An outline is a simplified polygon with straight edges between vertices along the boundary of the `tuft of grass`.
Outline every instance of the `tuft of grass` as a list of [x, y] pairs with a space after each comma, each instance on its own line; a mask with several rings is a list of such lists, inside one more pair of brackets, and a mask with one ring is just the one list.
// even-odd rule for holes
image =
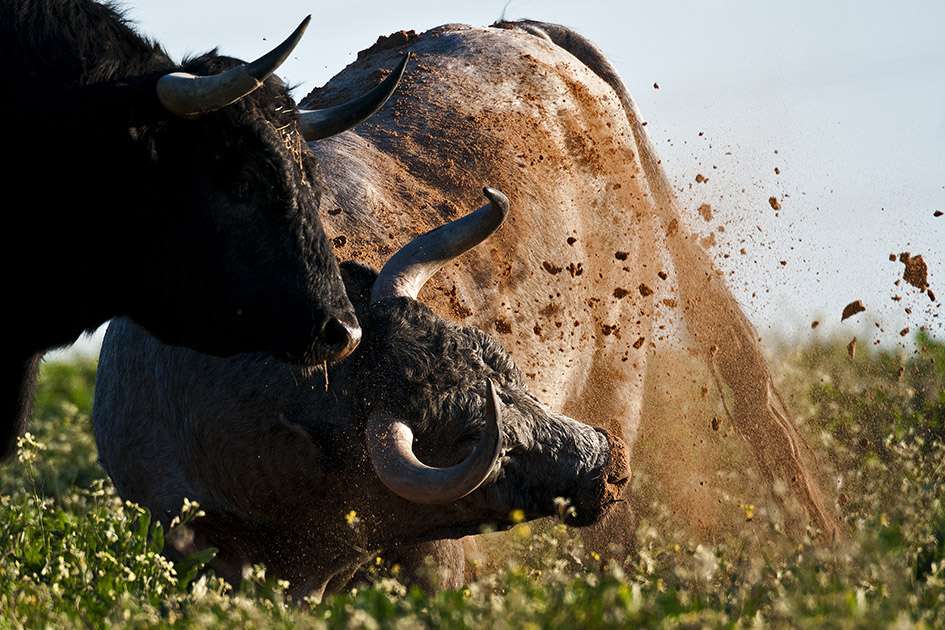
[[[502, 540], [502, 557], [462, 589], [431, 594], [398, 583], [396, 569], [378, 560], [368, 583], [320, 601], [287, 602], [287, 585], [268, 578], [264, 567], [246, 567], [244, 583], [235, 591], [204, 569], [209, 553], [172, 564], [160, 554], [166, 534], [141, 507], [120, 501], [97, 463], [89, 422], [94, 362], [44, 365], [34, 420], [17, 460], [0, 470], [0, 627], [85, 627], [89, 626], [374, 628], [391, 627], [509, 628], [714, 627], [755, 626], [827, 627], [945, 627], [945, 344], [921, 335], [912, 356], [874, 349], [850, 359], [841, 341], [781, 349], [776, 370], [780, 387], [837, 486], [836, 495], [846, 529], [845, 539], [825, 544], [812, 535], [800, 540], [789, 538], [767, 509], [730, 497], [742, 527], [706, 540], [679, 526], [679, 515], [655, 503], [640, 518], [630, 554], [614, 559], [602, 558], [564, 525], [519, 525]], [[199, 517], [199, 508], [191, 503], [183, 520]]]

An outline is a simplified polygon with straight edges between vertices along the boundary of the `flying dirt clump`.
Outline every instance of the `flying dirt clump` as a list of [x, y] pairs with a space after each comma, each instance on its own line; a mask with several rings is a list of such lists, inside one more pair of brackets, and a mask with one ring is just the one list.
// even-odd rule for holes
[[865, 306], [861, 300], [855, 300], [844, 307], [841, 317], [841, 322], [852, 316], [858, 313], [862, 312], [866, 310]]
[[922, 291], [929, 289], [927, 278], [928, 268], [922, 256], [923, 255], [911, 256], [909, 252], [903, 252], [899, 254], [899, 261], [903, 263], [905, 267], [903, 277], [906, 282]]

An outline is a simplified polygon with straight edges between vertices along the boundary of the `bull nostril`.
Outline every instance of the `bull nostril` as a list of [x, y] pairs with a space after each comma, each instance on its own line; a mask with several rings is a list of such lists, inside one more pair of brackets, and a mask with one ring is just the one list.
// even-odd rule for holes
[[320, 339], [330, 351], [332, 359], [337, 360], [343, 359], [353, 352], [360, 342], [362, 334], [361, 328], [356, 323], [352, 325], [344, 322], [332, 316], [326, 319], [320, 331]]

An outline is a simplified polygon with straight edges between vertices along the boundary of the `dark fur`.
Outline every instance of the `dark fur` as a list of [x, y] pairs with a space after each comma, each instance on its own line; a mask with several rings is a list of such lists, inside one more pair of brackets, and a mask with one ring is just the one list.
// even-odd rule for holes
[[4, 288], [13, 318], [6, 325], [14, 335], [5, 352], [0, 410], [0, 454], [8, 454], [28, 415], [35, 354], [66, 344], [114, 316], [130, 316], [166, 342], [187, 345], [217, 355], [263, 350], [297, 362], [318, 363], [335, 350], [339, 340], [317, 338], [330, 318], [356, 324], [318, 215], [318, 165], [305, 149], [297, 126], [295, 105], [283, 84], [275, 78], [241, 102], [191, 121], [168, 115], [156, 99], [155, 81], [165, 73], [178, 70], [211, 75], [238, 62], [212, 52], [176, 66], [160, 46], [137, 35], [113, 7], [86, 0], [4, 0], [0, 6], [0, 56], [4, 61], [4, 92], [0, 101], [8, 163], [3, 176], [8, 199], [0, 245]]

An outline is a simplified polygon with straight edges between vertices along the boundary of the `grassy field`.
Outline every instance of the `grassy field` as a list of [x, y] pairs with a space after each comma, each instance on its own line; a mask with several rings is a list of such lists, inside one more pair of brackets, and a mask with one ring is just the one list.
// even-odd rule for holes
[[[744, 527], [710, 542], [694, 540], [653, 504], [639, 524], [634, 550], [623, 562], [605, 561], [562, 526], [518, 526], [509, 537], [507, 559], [462, 590], [431, 595], [399, 585], [393, 568], [379, 561], [374, 583], [322, 601], [291, 605], [283, 598], [284, 585], [266, 579], [264, 567], [253, 567], [237, 593], [201, 569], [208, 557], [195, 557], [175, 566], [160, 555], [165, 533], [140, 509], [118, 499], [97, 463], [89, 419], [95, 367], [93, 363], [45, 364], [31, 436], [24, 437], [18, 461], [0, 469], [0, 628], [124, 625], [335, 627], [588, 628], [623, 626], [744, 626], [875, 627], [879, 625], [945, 627], [945, 345], [919, 337], [915, 355], [863, 351], [851, 361], [843, 343], [821, 343], [779, 352], [780, 362], [774, 366], [780, 386], [830, 470], [846, 529], [846, 538], [828, 545], [790, 537], [752, 505], [739, 504]], [[191, 506], [183, 519], [199, 518], [199, 509]]]

